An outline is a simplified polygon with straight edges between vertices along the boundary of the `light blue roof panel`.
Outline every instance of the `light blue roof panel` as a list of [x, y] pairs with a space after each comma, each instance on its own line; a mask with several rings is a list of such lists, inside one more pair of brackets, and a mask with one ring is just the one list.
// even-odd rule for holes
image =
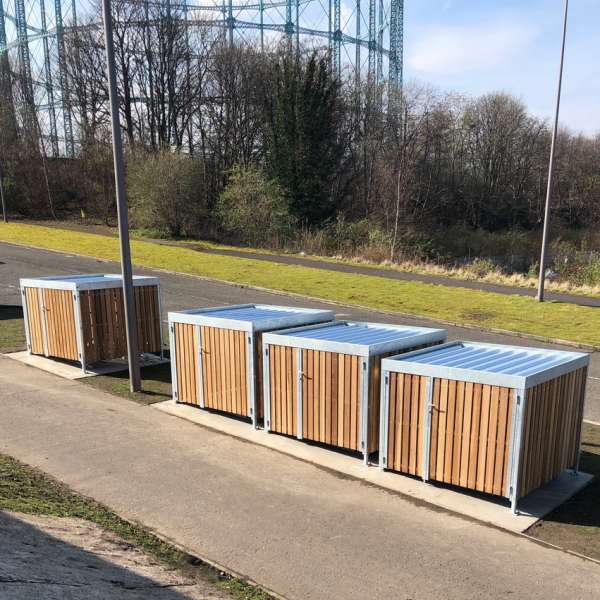
[[390, 328], [383, 325], [366, 325], [355, 323], [341, 322], [330, 326], [321, 327], [317, 326], [292, 334], [296, 337], [319, 340], [323, 340], [365, 345], [371, 345], [414, 336], [422, 332], [419, 328]]
[[372, 323], [345, 321], [337, 321], [324, 324], [314, 325], [293, 329], [289, 329], [266, 335], [264, 339], [265, 344], [283, 345], [302, 348], [367, 356], [389, 352], [399, 351], [426, 345], [443, 342], [446, 337], [446, 330], [410, 326], [390, 325], [378, 323]]
[[255, 304], [248, 304], [206, 308], [201, 308], [169, 313], [169, 319], [178, 322], [184, 322], [224, 328], [230, 328], [256, 332], [286, 327], [290, 327], [314, 323], [320, 323], [332, 320], [334, 316], [334, 311], [282, 306]]
[[[119, 274], [71, 274], [73, 275], [47, 276], [35, 278], [23, 278], [19, 281], [22, 287], [36, 287], [54, 289], [70, 289], [75, 290], [113, 288], [122, 286], [122, 276]], [[133, 275], [133, 286], [150, 285], [157, 285], [159, 281], [158, 277]]]
[[587, 365], [590, 357], [585, 353], [539, 348], [500, 345], [469, 342], [453, 342], [445, 345], [398, 356], [387, 360], [386, 364], [395, 365], [392, 370], [469, 381], [477, 381], [499, 385], [528, 387]]
[[203, 315], [213, 317], [241, 321], [249, 321], [254, 322], [258, 321], [297, 315], [298, 311], [260, 307], [254, 306], [252, 307], [238, 308], [232, 307], [216, 308], [212, 310], [204, 312]]

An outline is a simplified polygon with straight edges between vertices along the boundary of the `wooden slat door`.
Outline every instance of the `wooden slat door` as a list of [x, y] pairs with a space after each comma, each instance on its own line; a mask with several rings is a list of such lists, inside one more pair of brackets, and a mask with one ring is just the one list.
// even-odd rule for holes
[[250, 417], [248, 373], [248, 346], [246, 338], [247, 332], [203, 326], [201, 331], [204, 407], [245, 417]]
[[429, 458], [424, 456], [425, 448], [427, 397], [427, 377], [400, 373], [390, 373], [390, 390], [387, 465], [390, 469], [422, 477], [424, 460], [429, 460], [429, 479], [491, 494], [505, 496], [507, 489], [514, 391], [509, 388], [434, 378], [432, 382], [432, 404]]
[[303, 379], [302, 391], [303, 425], [303, 438], [355, 451], [360, 450], [361, 401], [362, 358], [358, 356], [306, 349], [302, 351]]
[[424, 431], [427, 378], [422, 376], [397, 373], [390, 373], [389, 388], [389, 413], [387, 463], [387, 468], [400, 472], [418, 476], [423, 474]]
[[506, 496], [509, 470], [514, 390], [510, 388], [434, 378], [430, 462], [429, 467], [430, 479], [499, 496]]
[[197, 326], [190, 324], [174, 323], [175, 346], [176, 354], [175, 358], [176, 363], [177, 389], [177, 402], [188, 404], [199, 406], [200, 402], [199, 398], [198, 375], [199, 377], [198, 364], [198, 339]]
[[269, 345], [269, 363], [270, 415], [270, 430], [276, 432], [292, 436], [297, 436], [298, 384], [298, 349], [275, 345]]
[[75, 361], [79, 360], [79, 356], [77, 344], [77, 331], [73, 295], [70, 290], [42, 289], [46, 326], [48, 356], [62, 358]]
[[45, 328], [44, 315], [42, 309], [42, 290], [38, 288], [25, 287], [25, 299], [27, 310], [28, 327], [30, 339], [30, 351], [34, 354], [45, 355], [44, 334]]

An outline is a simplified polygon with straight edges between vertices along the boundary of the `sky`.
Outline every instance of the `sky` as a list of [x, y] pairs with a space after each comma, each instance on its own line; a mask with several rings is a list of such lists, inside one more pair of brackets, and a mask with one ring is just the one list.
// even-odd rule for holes
[[[474, 96], [494, 91], [508, 92], [522, 99], [533, 114], [550, 119], [554, 110], [560, 54], [564, 0], [405, 0], [405, 33], [404, 80], [426, 82], [440, 89]], [[573, 131], [593, 135], [600, 132], [600, 0], [570, 0], [560, 122]]]

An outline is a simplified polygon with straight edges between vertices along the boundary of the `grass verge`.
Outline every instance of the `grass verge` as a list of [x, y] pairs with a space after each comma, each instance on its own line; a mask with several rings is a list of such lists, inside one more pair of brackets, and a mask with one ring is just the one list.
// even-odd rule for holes
[[94, 523], [111, 532], [158, 560], [170, 568], [179, 570], [188, 577], [201, 579], [212, 583], [217, 587], [228, 591], [233, 598], [240, 600], [268, 600], [272, 598], [269, 594], [239, 579], [227, 576], [199, 559], [184, 552], [153, 534], [142, 526], [125, 521], [100, 503], [77, 494], [61, 483], [38, 470], [28, 466], [6, 455], [0, 454], [0, 510], [4, 510], [22, 513], [81, 518]]
[[20, 351], [26, 349], [26, 344], [22, 310], [20, 306], [6, 305], [0, 305], [0, 353], [6, 353]]
[[171, 364], [161, 364], [141, 368], [142, 385], [143, 391], [132, 393], [129, 388], [129, 371], [121, 371], [113, 374], [90, 377], [82, 379], [84, 383], [112, 394], [121, 396], [139, 403], [147, 405], [171, 399], [172, 395], [171, 382]]
[[595, 479], [583, 490], [532, 527], [526, 532], [531, 536], [569, 550], [600, 561], [600, 427], [584, 423], [582, 443], [581, 470], [594, 475]]
[[[538, 303], [533, 298], [517, 295], [513, 296], [416, 282], [390, 280], [366, 275], [333, 272], [310, 267], [269, 263], [257, 260], [227, 256], [202, 254], [186, 248], [132, 240], [133, 261], [136, 265], [164, 269], [202, 276], [233, 283], [250, 285], [383, 310], [409, 314], [456, 323], [505, 330], [592, 345], [600, 347], [600, 312], [594, 308], [555, 302]], [[24, 224], [1, 224], [0, 229], [0, 240], [53, 250], [65, 251], [108, 260], [119, 260], [118, 242], [115, 238], [99, 235]]]
[[[463, 267], [455, 267], [427, 262], [412, 261], [396, 262], [373, 260], [360, 255], [339, 255], [307, 254], [296, 249], [273, 249], [256, 247], [238, 246], [192, 238], [178, 239], [169, 238], [155, 231], [140, 229], [132, 229], [130, 233], [132, 238], [164, 244], [198, 249], [242, 253], [251, 258], [253, 254], [277, 257], [287, 256], [303, 260], [309, 267], [311, 262], [320, 262], [355, 266], [373, 269], [444, 278], [450, 281], [470, 281], [526, 289], [537, 289], [538, 279], [522, 273], [505, 273], [498, 269], [483, 274], [477, 269], [471, 268], [467, 265]], [[116, 227], [72, 220], [54, 221], [28, 221], [27, 223], [51, 227], [103, 234], [113, 237], [117, 235]], [[570, 295], [600, 298], [600, 285], [577, 284], [567, 280], [557, 280], [547, 279], [546, 290]]]

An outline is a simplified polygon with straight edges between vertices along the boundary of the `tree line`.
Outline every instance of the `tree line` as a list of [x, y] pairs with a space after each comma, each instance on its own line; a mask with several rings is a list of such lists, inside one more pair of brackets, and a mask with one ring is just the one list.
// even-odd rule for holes
[[[127, 150], [128, 192], [134, 225], [167, 236], [205, 236], [251, 244], [275, 246], [321, 244], [332, 253], [346, 247], [379, 246], [393, 260], [412, 254], [419, 258], [465, 254], [470, 233], [529, 232], [536, 236], [543, 215], [550, 136], [548, 123], [530, 114], [522, 101], [502, 92], [472, 98], [449, 94], [421, 84], [406, 84], [402, 92], [362, 79], [347, 70], [340, 81], [333, 76], [327, 52], [305, 48], [297, 55], [284, 42], [262, 50], [252, 42], [229, 44], [220, 30], [189, 24], [176, 6], [136, 0], [115, 2], [115, 41], [122, 128]], [[65, 36], [66, 67], [63, 102], [70, 107], [78, 137], [75, 159], [51, 159], [38, 117], [20, 81], [16, 65], [0, 64], [0, 166], [10, 211], [27, 216], [82, 215], [111, 222], [115, 214], [107, 87], [101, 31], [90, 23]], [[558, 142], [553, 211], [555, 226], [578, 240], [600, 225], [600, 136], [591, 137], [562, 130]]]

